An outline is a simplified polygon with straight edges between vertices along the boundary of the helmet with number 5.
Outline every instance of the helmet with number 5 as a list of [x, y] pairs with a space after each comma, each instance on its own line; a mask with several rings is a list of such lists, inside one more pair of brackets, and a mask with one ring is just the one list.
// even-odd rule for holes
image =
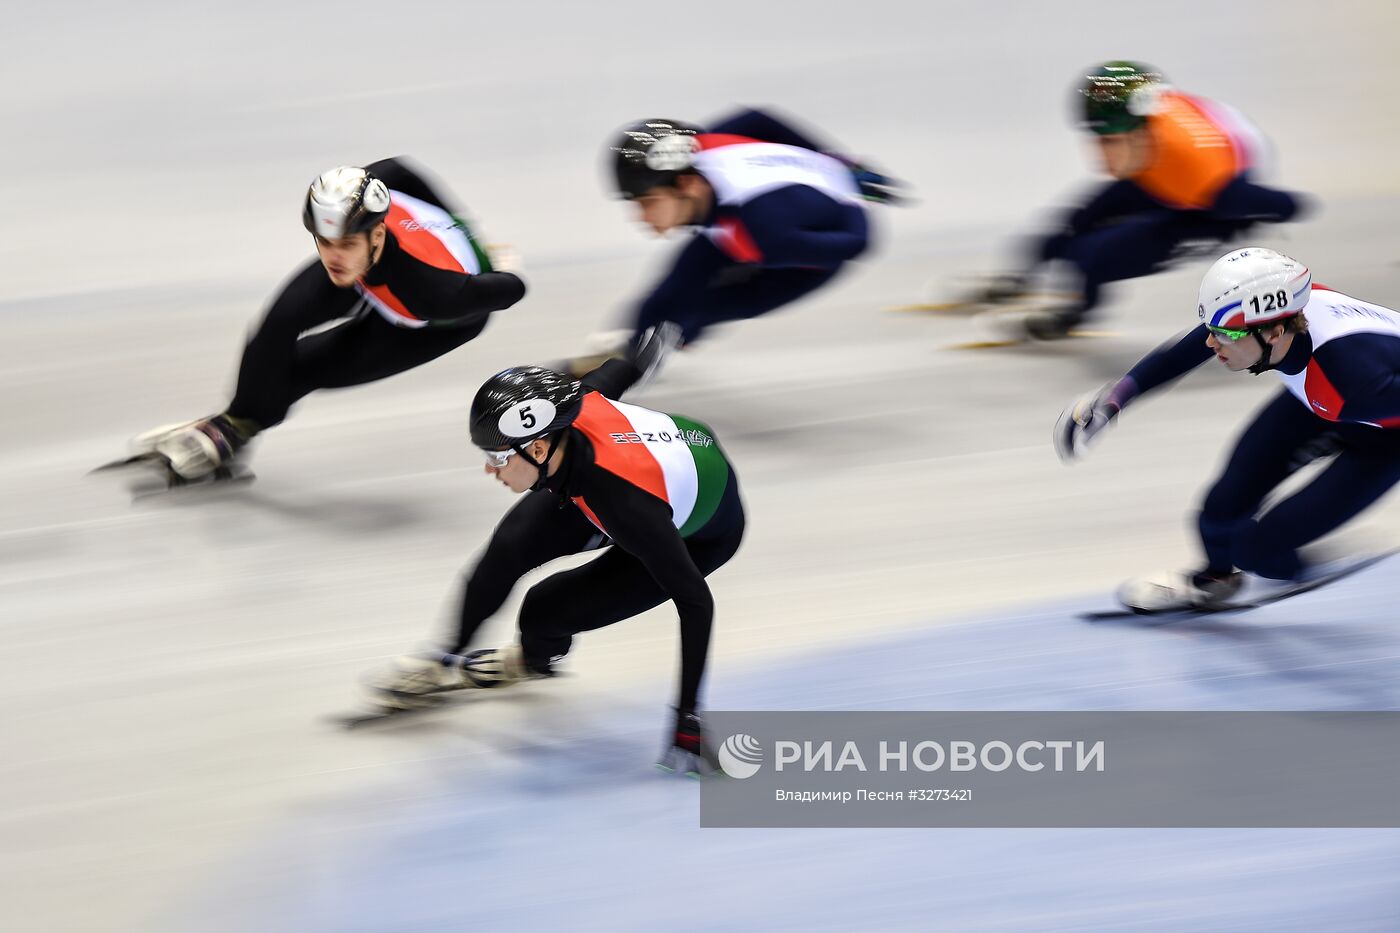
[[492, 451], [521, 448], [532, 441], [564, 429], [575, 420], [581, 408], [584, 391], [579, 382], [559, 372], [536, 366], [511, 367], [494, 375], [481, 386], [472, 403], [470, 414], [470, 433], [473, 444], [483, 450]]
[[1207, 272], [1200, 286], [1198, 308], [1199, 319], [1208, 326], [1243, 330], [1280, 322], [1304, 311], [1310, 297], [1311, 275], [1307, 266], [1277, 251], [1260, 247], [1248, 247], [1230, 252], [1216, 261]]

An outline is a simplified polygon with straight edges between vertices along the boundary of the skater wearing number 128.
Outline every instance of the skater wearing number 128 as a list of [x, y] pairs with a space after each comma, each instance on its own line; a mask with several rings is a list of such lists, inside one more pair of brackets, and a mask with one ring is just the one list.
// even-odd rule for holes
[[[1315, 284], [1307, 266], [1270, 249], [1251, 247], [1226, 254], [1208, 270], [1199, 292], [1197, 328], [1143, 357], [1123, 378], [1077, 401], [1062, 415], [1054, 434], [1058, 452], [1067, 462], [1078, 456], [1133, 401], [1215, 357], [1230, 372], [1276, 373], [1284, 388], [1257, 413], [1240, 437], [1224, 469], [1206, 496], [1197, 520], [1205, 561], [1197, 571], [1126, 583], [1119, 596], [1127, 607], [1146, 612], [1226, 604], [1240, 590], [1244, 571], [1275, 580], [1305, 582], [1319, 570], [1306, 564], [1298, 550], [1360, 514], [1400, 480], [1400, 312]], [[1302, 489], [1258, 515], [1263, 499], [1301, 465], [1330, 453], [1336, 458]]]

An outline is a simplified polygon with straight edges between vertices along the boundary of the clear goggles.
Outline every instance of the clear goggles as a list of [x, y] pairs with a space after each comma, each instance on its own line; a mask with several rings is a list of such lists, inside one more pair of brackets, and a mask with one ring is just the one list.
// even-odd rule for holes
[[514, 449], [509, 449], [505, 450], [488, 450], [482, 451], [485, 457], [487, 466], [496, 469], [504, 469], [508, 464], [510, 458], [517, 455], [518, 451]]

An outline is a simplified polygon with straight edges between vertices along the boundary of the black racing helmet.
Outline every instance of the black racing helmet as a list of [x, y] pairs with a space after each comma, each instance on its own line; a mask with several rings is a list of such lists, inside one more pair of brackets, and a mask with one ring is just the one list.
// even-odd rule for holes
[[490, 451], [520, 448], [534, 440], [564, 429], [574, 421], [581, 408], [584, 390], [578, 381], [564, 374], [538, 366], [522, 366], [505, 369], [488, 379], [477, 392], [470, 409], [470, 432], [472, 443], [480, 449]]
[[621, 197], [631, 200], [656, 187], [673, 185], [677, 177], [692, 170], [693, 159], [699, 147], [695, 137], [704, 131], [700, 126], [680, 121], [665, 119], [652, 119], [635, 123], [623, 129], [609, 147], [607, 154], [615, 174], [615, 185]]

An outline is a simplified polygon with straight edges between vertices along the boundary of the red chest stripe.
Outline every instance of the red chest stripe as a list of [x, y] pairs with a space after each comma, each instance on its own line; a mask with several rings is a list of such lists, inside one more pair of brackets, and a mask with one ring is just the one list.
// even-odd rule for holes
[[1326, 420], [1337, 421], [1341, 410], [1344, 404], [1344, 400], [1314, 359], [1310, 360], [1307, 366], [1304, 388], [1310, 407], [1313, 412]]
[[720, 234], [715, 238], [720, 248], [731, 258], [742, 263], [756, 263], [761, 261], [764, 256], [741, 221], [732, 217], [725, 217], [715, 225]]

